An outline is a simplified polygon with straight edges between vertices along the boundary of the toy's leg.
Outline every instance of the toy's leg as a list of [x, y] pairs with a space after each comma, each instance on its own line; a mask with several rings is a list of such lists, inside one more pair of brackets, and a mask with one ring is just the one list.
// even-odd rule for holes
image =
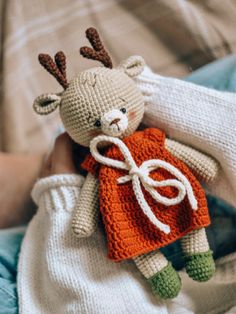
[[182, 248], [185, 254], [185, 263], [186, 271], [190, 277], [194, 280], [199, 281], [206, 281], [210, 279], [213, 275], [215, 271], [215, 264], [213, 259], [212, 252], [209, 247], [208, 241], [206, 235], [205, 228], [200, 228], [202, 229], [195, 230], [190, 233], [181, 239]]
[[178, 274], [172, 266], [171, 264], [160, 251], [157, 251], [136, 257], [134, 260], [138, 268], [145, 277], [151, 286], [152, 290], [154, 294], [159, 296], [164, 299], [173, 298], [177, 296], [180, 290], [181, 286], [181, 282], [180, 278]]

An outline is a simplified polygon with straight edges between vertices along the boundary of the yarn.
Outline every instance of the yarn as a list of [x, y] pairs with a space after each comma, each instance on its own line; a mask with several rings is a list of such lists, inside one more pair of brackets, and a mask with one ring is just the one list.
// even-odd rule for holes
[[185, 263], [186, 271], [190, 277], [194, 280], [202, 282], [204, 282], [210, 279], [214, 273], [215, 271], [215, 266], [214, 261], [212, 256], [212, 252], [210, 249], [209, 251], [196, 254], [192, 254], [185, 256]]
[[111, 68], [113, 67], [111, 59], [109, 55], [105, 49], [102, 43], [98, 33], [96, 29], [92, 27], [91, 27], [86, 30], [86, 36], [90, 42], [93, 48], [92, 50], [90, 47], [81, 47], [80, 50], [81, 55], [85, 57], [86, 58], [99, 61], [106, 67]]
[[[132, 189], [131, 181], [123, 184], [117, 184], [117, 180], [128, 174], [125, 169], [117, 169], [99, 164], [90, 154], [85, 160], [82, 165], [84, 169], [99, 177], [100, 185], [100, 209], [102, 213], [108, 240], [108, 257], [116, 261], [131, 258], [154, 250], [164, 246], [187, 234], [193, 230], [209, 225], [210, 221], [206, 201], [205, 194], [198, 181], [185, 165], [170, 154], [164, 147], [165, 138], [165, 134], [161, 131], [157, 129], [147, 129], [143, 131], [138, 131], [122, 140], [129, 149], [136, 164], [139, 166], [145, 161], [151, 158], [163, 160], [173, 165], [183, 173], [189, 181], [192, 187], [193, 191], [198, 203], [198, 207], [197, 211], [192, 210], [191, 206], [187, 197], [179, 204], [168, 206], [158, 203], [144, 190], [143, 191], [145, 198], [155, 215], [161, 222], [169, 224], [171, 232], [167, 235], [155, 227], [143, 213], [139, 206]], [[115, 160], [116, 163], [122, 164], [124, 157], [118, 148], [113, 145], [105, 151], [104, 156]], [[173, 179], [173, 175], [168, 172], [164, 169], [159, 169], [151, 172], [151, 179], [159, 181], [169, 179]], [[158, 187], [158, 192], [163, 196], [169, 198], [176, 197], [177, 192], [174, 187]]]
[[159, 251], [155, 251], [150, 253], [139, 256], [138, 256], [133, 259], [136, 265], [145, 278], [151, 278], [168, 265], [168, 261], [164, 255]]
[[[208, 279], [212, 276], [214, 269], [212, 256], [201, 256], [201, 260], [198, 255], [208, 252], [209, 247], [204, 229], [210, 222], [204, 191], [188, 166], [205, 181], [211, 182], [217, 175], [219, 167], [210, 157], [171, 140], [165, 139], [165, 134], [157, 129], [147, 129], [143, 131], [136, 131], [143, 118], [145, 108], [144, 101], [155, 92], [153, 87], [146, 84], [139, 90], [133, 79], [141, 74], [145, 64], [141, 57], [133, 56], [124, 61], [116, 68], [112, 70], [112, 62], [101, 41], [97, 31], [93, 28], [88, 28], [86, 35], [92, 47], [83, 47], [79, 50], [84, 57], [102, 62], [105, 67], [97, 67], [81, 72], [67, 84], [64, 53], [56, 53], [55, 63], [49, 55], [43, 55], [39, 57], [41, 64], [55, 77], [65, 90], [58, 94], [45, 94], [35, 100], [33, 109], [40, 114], [47, 114], [59, 108], [62, 121], [67, 132], [76, 143], [90, 148], [91, 152], [82, 165], [84, 169], [90, 172], [81, 191], [80, 200], [72, 221], [72, 228], [75, 235], [80, 238], [92, 236], [97, 225], [99, 198], [101, 211], [108, 239], [108, 255], [114, 262], [132, 258], [140, 270], [148, 280], [154, 293], [165, 299], [174, 297], [178, 294], [181, 284], [178, 276], [172, 267], [157, 250], [162, 247], [180, 238], [184, 253], [193, 256], [186, 261], [190, 276], [197, 280]], [[97, 146], [102, 141], [114, 144], [106, 148], [102, 156]], [[195, 265], [195, 260], [200, 262]]]
[[171, 263], [167, 263], [169, 264], [159, 272], [150, 278], [148, 280], [152, 290], [155, 295], [159, 295], [161, 298], [166, 299], [173, 298], [177, 296], [180, 290], [181, 286], [181, 281], [179, 276], [172, 266]]
[[[186, 194], [193, 210], [197, 210], [197, 202], [194, 196], [191, 185], [185, 176], [175, 167], [169, 163], [159, 159], [145, 160], [138, 168], [127, 147], [120, 139], [102, 135], [95, 138], [91, 141], [90, 148], [91, 153], [97, 162], [101, 162], [103, 165], [128, 170], [129, 174], [125, 176], [118, 178], [117, 183], [119, 184], [123, 184], [132, 180], [132, 185], [136, 200], [143, 212], [154, 225], [166, 234], [170, 233], [170, 227], [166, 224], [161, 223], [155, 216], [150, 207], [146, 201], [141, 188], [141, 182], [144, 189], [158, 202], [167, 206], [179, 204], [184, 198]], [[119, 164], [114, 160], [102, 156], [98, 151], [97, 147], [100, 143], [105, 143], [103, 142], [115, 144], [120, 150], [124, 156], [125, 162], [118, 161]], [[162, 168], [174, 175], [177, 179], [158, 181], [152, 180], [148, 174], [159, 168]], [[171, 186], [176, 188], [179, 192], [177, 196], [173, 198], [164, 197], [154, 189], [156, 188], [165, 186]]]
[[66, 58], [63, 52], [59, 50], [54, 57], [55, 63], [53, 60], [48, 54], [39, 54], [38, 59], [40, 63], [50, 74], [54, 76], [60, 85], [65, 89], [68, 87], [68, 84], [66, 76]]

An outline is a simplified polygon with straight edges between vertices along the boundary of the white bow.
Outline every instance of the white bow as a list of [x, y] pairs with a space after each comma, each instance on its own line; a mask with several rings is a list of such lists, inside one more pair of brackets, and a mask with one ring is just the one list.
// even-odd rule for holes
[[[137, 166], [128, 148], [121, 139], [104, 135], [99, 135], [92, 140], [90, 144], [90, 150], [92, 155], [96, 161], [104, 165], [120, 169], [129, 171], [129, 174], [121, 177], [117, 180], [118, 184], [122, 184], [132, 180], [133, 190], [138, 203], [144, 213], [155, 226], [166, 234], [170, 233], [170, 229], [169, 225], [163, 223], [157, 219], [146, 201], [141, 188], [141, 183], [146, 191], [148, 191], [153, 198], [158, 202], [167, 206], [179, 204], [184, 198], [186, 193], [193, 210], [197, 210], [197, 201], [194, 195], [191, 185], [186, 177], [175, 167], [169, 163], [162, 160], [156, 159], [148, 160], [143, 162], [140, 167]], [[98, 150], [98, 144], [102, 142], [111, 143], [118, 146], [124, 157], [125, 161], [115, 160], [101, 155]], [[149, 177], [150, 172], [158, 168], [164, 168], [178, 179], [169, 179], [161, 181], [156, 181]], [[167, 186], [174, 186], [178, 191], [178, 195], [173, 198], [168, 198], [163, 196], [154, 189], [157, 187], [165, 187]]]

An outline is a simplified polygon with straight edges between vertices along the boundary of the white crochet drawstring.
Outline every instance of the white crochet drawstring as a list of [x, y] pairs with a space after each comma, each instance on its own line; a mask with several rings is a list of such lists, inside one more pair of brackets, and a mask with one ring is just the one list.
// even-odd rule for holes
[[[129, 171], [129, 174], [121, 177], [117, 180], [118, 184], [123, 184], [131, 180], [134, 193], [138, 203], [144, 213], [155, 226], [166, 234], [170, 233], [170, 229], [169, 225], [162, 223], [154, 214], [146, 201], [141, 188], [141, 183], [146, 191], [148, 191], [153, 198], [158, 202], [167, 206], [179, 204], [184, 198], [186, 193], [193, 210], [197, 210], [197, 201], [194, 195], [191, 185], [186, 177], [175, 167], [169, 163], [162, 160], [156, 159], [148, 160], [143, 162], [140, 167], [137, 166], [128, 148], [123, 141], [118, 138], [104, 135], [99, 135], [92, 140], [90, 144], [90, 150], [92, 155], [96, 161], [104, 165], [120, 169]], [[102, 142], [111, 143], [118, 146], [124, 157], [125, 161], [115, 160], [101, 155], [98, 150], [98, 144]], [[178, 179], [169, 179], [161, 181], [156, 181], [149, 177], [150, 172], [158, 168], [164, 168]], [[167, 186], [174, 186], [178, 191], [178, 195], [173, 198], [168, 198], [163, 196], [154, 189], [158, 187], [165, 187]]]

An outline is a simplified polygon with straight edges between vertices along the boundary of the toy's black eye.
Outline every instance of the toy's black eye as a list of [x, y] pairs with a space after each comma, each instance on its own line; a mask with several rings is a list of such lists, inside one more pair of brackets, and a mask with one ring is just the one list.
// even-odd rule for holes
[[101, 121], [99, 119], [95, 121], [94, 126], [99, 127], [101, 127]]
[[127, 110], [125, 109], [127, 108], [121, 108], [120, 111], [125, 114]]

